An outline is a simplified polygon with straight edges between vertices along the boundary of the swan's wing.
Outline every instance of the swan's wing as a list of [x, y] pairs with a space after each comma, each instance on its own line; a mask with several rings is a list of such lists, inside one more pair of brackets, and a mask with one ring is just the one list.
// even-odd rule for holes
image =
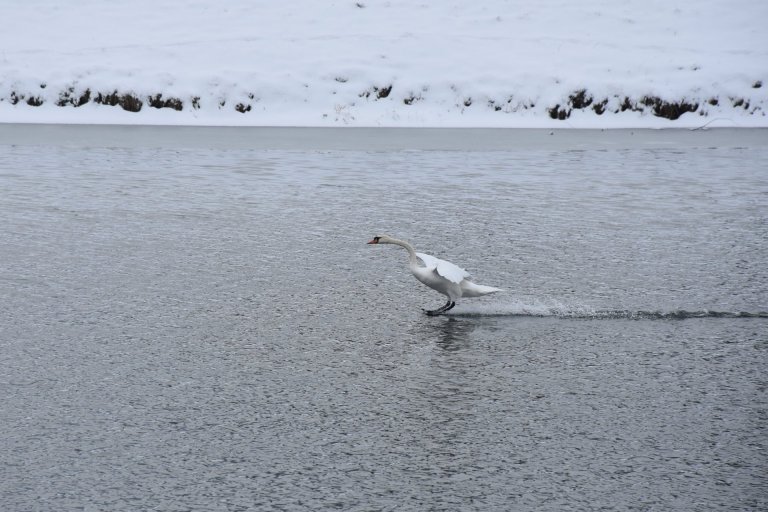
[[437, 258], [427, 254], [416, 252], [416, 256], [421, 259], [425, 266], [429, 268], [436, 268], [440, 260]]
[[450, 262], [422, 253], [415, 253], [424, 263], [426, 267], [434, 269], [439, 275], [452, 282], [457, 283], [461, 283], [461, 281], [470, 277], [470, 274], [465, 270]]
[[455, 283], [460, 283], [465, 279], [470, 279], [470, 274], [466, 270], [448, 261], [438, 259], [439, 262], [436, 269], [438, 274]]

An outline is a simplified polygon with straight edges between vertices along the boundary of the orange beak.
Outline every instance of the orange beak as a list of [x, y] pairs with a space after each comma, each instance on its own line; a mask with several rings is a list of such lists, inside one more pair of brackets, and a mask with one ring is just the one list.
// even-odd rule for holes
[[375, 239], [370, 240], [372, 241], [367, 242], [367, 244], [376, 244], [380, 243]]

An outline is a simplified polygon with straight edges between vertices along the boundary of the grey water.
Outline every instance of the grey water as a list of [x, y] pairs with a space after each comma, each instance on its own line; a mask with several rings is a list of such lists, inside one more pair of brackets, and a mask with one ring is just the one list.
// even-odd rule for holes
[[[536, 135], [525, 132], [457, 132], [420, 141], [421, 132], [341, 132], [315, 132], [322, 143], [300, 146], [291, 130], [280, 132], [275, 143], [238, 144], [200, 138], [184, 145], [181, 128], [155, 132], [141, 143], [118, 143], [75, 128], [26, 128], [29, 139], [0, 138], [0, 506], [5, 511], [483, 510], [556, 511], [577, 510], [765, 510], [768, 506], [768, 144], [765, 131]], [[445, 301], [409, 275], [405, 250], [365, 243], [382, 232], [411, 241], [417, 249], [462, 265], [482, 284], [505, 288], [502, 294], [462, 301], [448, 316], [428, 317], [421, 312]]]

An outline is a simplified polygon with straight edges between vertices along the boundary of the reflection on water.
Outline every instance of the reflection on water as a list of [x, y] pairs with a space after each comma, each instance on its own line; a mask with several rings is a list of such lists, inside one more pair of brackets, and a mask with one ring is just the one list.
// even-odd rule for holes
[[466, 349], [471, 346], [471, 335], [475, 328], [475, 326], [472, 320], [466, 320], [449, 317], [433, 319], [426, 321], [420, 321], [414, 329], [414, 334], [417, 339], [433, 343], [438, 347], [447, 352], [453, 352]]
[[[764, 148], [568, 151], [543, 145], [514, 151], [278, 151], [235, 149], [64, 148], [0, 146], [0, 302], [2, 440], [0, 492], [6, 510], [137, 510], [361, 510], [733, 510], [765, 510], [767, 400], [765, 394], [768, 294], [768, 154]], [[402, 251], [371, 251], [365, 242], [381, 231], [412, 241], [417, 249], [462, 264], [481, 282], [505, 288], [505, 293], [460, 302], [448, 317], [428, 317], [420, 311], [444, 300], [411, 277]]]

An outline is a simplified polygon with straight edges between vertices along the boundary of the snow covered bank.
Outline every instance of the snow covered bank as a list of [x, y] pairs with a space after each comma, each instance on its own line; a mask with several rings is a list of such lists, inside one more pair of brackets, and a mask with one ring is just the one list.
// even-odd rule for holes
[[694, 2], [679, 0], [582, 0], [453, 2], [371, 1], [314, 2], [310, 0], [283, 2], [235, 0], [216, 2], [209, 0], [124, 1], [82, 0], [76, 8], [55, 0], [32, 0], [9, 7], [0, 22], [0, 122], [27, 122], [283, 126], [625, 127], [768, 126], [768, 30], [768, 2], [705, 0]]

